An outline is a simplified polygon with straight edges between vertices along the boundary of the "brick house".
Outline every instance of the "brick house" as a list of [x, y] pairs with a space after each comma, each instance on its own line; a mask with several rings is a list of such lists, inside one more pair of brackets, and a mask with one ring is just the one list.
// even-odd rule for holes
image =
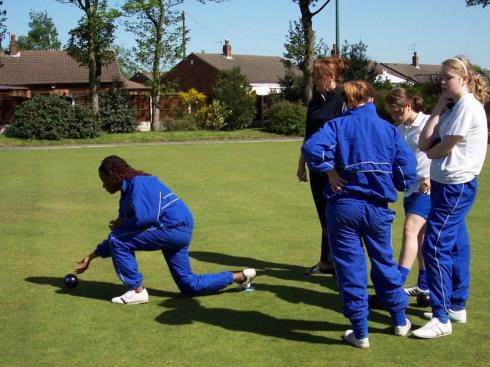
[[441, 66], [440, 64], [420, 64], [417, 52], [414, 52], [411, 64], [395, 63], [380, 63], [377, 65], [378, 77], [381, 81], [386, 79], [390, 82], [394, 84], [406, 82], [410, 82], [416, 84], [428, 82], [438, 82], [437, 76], [440, 72]]
[[278, 81], [285, 76], [286, 69], [281, 61], [281, 57], [273, 56], [239, 55], [232, 55], [231, 48], [231, 44], [226, 39], [221, 54], [201, 53], [192, 53], [179, 63], [171, 70], [165, 74], [164, 79], [168, 81], [177, 81], [179, 86], [179, 90], [186, 91], [193, 88], [203, 93], [208, 96], [210, 96], [217, 75], [221, 71], [239, 67], [242, 73], [246, 76], [250, 83], [252, 90], [257, 94], [257, 105], [259, 113], [258, 117], [261, 118], [262, 113], [264, 106], [267, 102], [267, 96], [275, 92], [279, 92], [281, 87]]
[[[0, 54], [0, 125], [5, 125], [13, 122], [15, 107], [24, 101], [36, 95], [58, 95], [72, 100], [76, 103], [89, 103], [88, 68], [80, 65], [64, 51], [22, 51], [18, 52], [16, 48], [15, 35], [11, 34], [10, 54]], [[102, 67], [102, 72], [99, 93], [103, 93], [110, 88], [114, 80], [122, 80], [130, 95], [130, 101], [137, 113], [137, 118], [139, 122], [149, 121], [149, 98], [147, 94], [149, 87], [123, 78], [120, 72], [115, 59]]]

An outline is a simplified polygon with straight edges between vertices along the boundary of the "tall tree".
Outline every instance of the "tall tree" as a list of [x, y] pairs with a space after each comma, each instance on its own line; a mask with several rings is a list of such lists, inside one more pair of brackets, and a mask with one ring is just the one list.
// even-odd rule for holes
[[350, 44], [345, 40], [342, 46], [342, 56], [349, 61], [349, 67], [344, 76], [344, 80], [365, 80], [373, 84], [376, 80], [378, 74], [376, 70], [376, 63], [368, 56], [367, 52], [368, 46], [361, 41], [354, 44]]
[[29, 31], [27, 36], [19, 36], [17, 44], [19, 50], [59, 50], [61, 46], [61, 43], [58, 38], [58, 33], [51, 17], [49, 17], [46, 11], [40, 12], [30, 11], [29, 16], [30, 14]]
[[[125, 22], [127, 30], [135, 34], [137, 46], [135, 50], [138, 62], [142, 65], [151, 68], [152, 72], [151, 91], [152, 109], [151, 124], [153, 130], [160, 130], [161, 128], [159, 108], [162, 83], [161, 78], [161, 71], [171, 66], [182, 57], [183, 52], [181, 38], [182, 40], [182, 30], [179, 26], [181, 15], [177, 9], [177, 6], [182, 4], [185, 0], [126, 0], [123, 6], [126, 15], [132, 18]], [[196, 0], [201, 3], [205, 3], [207, 0]], [[220, 2], [224, 0], [208, 0], [215, 2]]]
[[117, 61], [121, 73], [125, 77], [129, 79], [137, 73], [139, 69], [137, 64], [134, 60], [135, 57], [130, 49], [126, 49], [123, 45], [112, 45], [112, 48], [116, 51]]
[[115, 9], [110, 9], [107, 4], [107, 0], [56, 0], [61, 3], [74, 5], [85, 13], [78, 22], [78, 26], [69, 32], [70, 38], [66, 49], [68, 53], [82, 65], [88, 66], [89, 72], [89, 86], [92, 109], [96, 115], [99, 110], [98, 91], [100, 84], [103, 65], [114, 60], [114, 52], [109, 49], [114, 40], [114, 32], [116, 28], [115, 21], [120, 15], [119, 11]]
[[[306, 44], [305, 44], [303, 28], [300, 20], [296, 21], [289, 23], [289, 28], [284, 45], [286, 51], [284, 52], [282, 61], [285, 66], [295, 66], [302, 70], [305, 68], [305, 60]], [[321, 37], [317, 42], [315, 32], [313, 32], [313, 57], [318, 58], [326, 56], [328, 52], [328, 48]]]
[[476, 6], [481, 5], [483, 8], [490, 4], [490, 0], [466, 0], [466, 5], [469, 6]]
[[[285, 99], [291, 102], [300, 103], [304, 100], [305, 89], [304, 84], [304, 75], [298, 73], [298, 69], [302, 72], [305, 66], [305, 45], [303, 27], [300, 20], [289, 23], [289, 28], [284, 45], [286, 51], [283, 54], [282, 62], [286, 68], [284, 77], [280, 78], [281, 90], [281, 96]], [[316, 36], [314, 33], [314, 58], [320, 58], [326, 56], [328, 52], [328, 48], [322, 39], [316, 41]]]
[[313, 72], [314, 50], [314, 35], [312, 23], [313, 17], [322, 11], [331, 0], [324, 1], [322, 5], [313, 10], [309, 8], [315, 6], [319, 0], [292, 0], [296, 3], [298, 3], [301, 14], [301, 21], [303, 28], [304, 35], [305, 53], [304, 59], [305, 65], [303, 71], [305, 82], [305, 104], [308, 104], [312, 97], [313, 91]]
[[7, 14], [6, 10], [3, 9], [3, 1], [0, 1], [0, 50], [2, 50], [2, 41], [4, 38], [6, 34], [6, 28], [5, 23], [7, 19], [6, 14]]

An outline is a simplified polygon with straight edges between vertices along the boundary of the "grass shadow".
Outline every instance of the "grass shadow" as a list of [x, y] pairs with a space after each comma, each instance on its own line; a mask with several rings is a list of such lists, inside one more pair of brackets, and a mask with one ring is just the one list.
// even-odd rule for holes
[[[106, 301], [127, 291], [127, 287], [123, 285], [105, 282], [80, 280], [78, 286], [72, 289], [68, 289], [64, 287], [63, 278], [61, 277], [35, 276], [37, 277], [29, 277], [25, 278], [25, 281], [36, 284], [43, 285], [49, 285], [55, 288], [55, 292], [59, 294], [64, 294], [77, 297], [81, 297], [102, 300]], [[164, 297], [171, 297], [180, 296], [180, 293], [170, 292], [148, 288], [148, 292], [153, 296]]]
[[187, 325], [197, 322], [213, 325], [227, 330], [245, 332], [294, 341], [321, 344], [344, 344], [340, 339], [335, 339], [324, 336], [310, 334], [314, 331], [322, 332], [329, 331], [343, 331], [346, 325], [333, 323], [326, 321], [298, 320], [277, 318], [258, 311], [241, 311], [223, 308], [209, 308], [203, 307], [197, 299], [183, 299], [173, 298], [162, 302], [161, 305], [167, 309], [155, 319], [158, 322], [170, 325]]
[[227, 266], [232, 266], [242, 270], [245, 267], [251, 267], [258, 270], [258, 275], [265, 275], [283, 280], [308, 282], [324, 286], [337, 292], [338, 290], [336, 279], [330, 275], [307, 276], [303, 272], [305, 268], [300, 266], [273, 262], [260, 260], [248, 257], [242, 257], [224, 254], [201, 251], [191, 251], [190, 256], [196, 260], [211, 263]]

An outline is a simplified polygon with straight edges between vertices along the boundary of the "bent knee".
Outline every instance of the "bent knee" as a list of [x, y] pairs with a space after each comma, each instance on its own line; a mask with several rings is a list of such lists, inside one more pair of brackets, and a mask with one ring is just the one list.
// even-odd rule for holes
[[183, 278], [177, 279], [175, 281], [177, 286], [183, 295], [190, 296], [196, 295], [198, 291], [197, 286], [196, 288], [196, 283], [192, 276], [188, 276]]

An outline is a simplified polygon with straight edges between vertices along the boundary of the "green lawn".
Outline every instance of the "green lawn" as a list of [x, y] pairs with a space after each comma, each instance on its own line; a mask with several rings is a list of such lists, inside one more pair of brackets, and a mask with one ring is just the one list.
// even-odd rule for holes
[[120, 134], [109, 134], [105, 133], [97, 138], [87, 139], [40, 140], [35, 140], [12, 138], [0, 134], [0, 148], [4, 148], [42, 146], [53, 145], [57, 146], [62, 145], [82, 145], [105, 144], [140, 144], [166, 142], [198, 141], [205, 140], [216, 140], [220, 141], [272, 139], [292, 139], [292, 137], [265, 132], [261, 129], [243, 129], [245, 130], [223, 131], [208, 131], [204, 130], [194, 131], [177, 131], [155, 132], [140, 132]]
[[[396, 337], [391, 334], [389, 314], [380, 310], [372, 312], [370, 318], [370, 350], [364, 351], [343, 344], [339, 338], [349, 323], [342, 315], [335, 280], [328, 276], [307, 277], [302, 274], [303, 267], [314, 263], [319, 255], [319, 229], [308, 187], [294, 179], [300, 142], [259, 142], [230, 144], [195, 144], [44, 150], [0, 150], [1, 191], [0, 196], [0, 256], [4, 259], [0, 271], [0, 323], [0, 366], [270, 366], [373, 366], [414, 365], [478, 366], [488, 364], [490, 315], [488, 311], [490, 282], [487, 270], [490, 256], [486, 239], [490, 238], [489, 217], [490, 172], [484, 169], [480, 182], [479, 197], [468, 219], [472, 245], [472, 280], [468, 325], [454, 325], [452, 336], [428, 341]], [[96, 259], [76, 289], [67, 291], [62, 286], [62, 276], [72, 271], [76, 262], [107, 235], [107, 222], [116, 216], [118, 197], [106, 194], [96, 174], [100, 159], [111, 154], [120, 154], [136, 167], [158, 175], [186, 201], [194, 213], [196, 228], [191, 253], [193, 269], [198, 273], [256, 267], [259, 273], [255, 292], [238, 292], [232, 287], [218, 295], [190, 298], [181, 297], [159, 252], [137, 254], [150, 296], [149, 304], [136, 306], [115, 306], [107, 300], [126, 291], [114, 274], [110, 260]], [[394, 245], [398, 256], [403, 217], [400, 202], [393, 206], [399, 214], [394, 227]], [[423, 310], [411, 304], [407, 311], [415, 327], [423, 325]], [[415, 282], [415, 270], [408, 281]]]

